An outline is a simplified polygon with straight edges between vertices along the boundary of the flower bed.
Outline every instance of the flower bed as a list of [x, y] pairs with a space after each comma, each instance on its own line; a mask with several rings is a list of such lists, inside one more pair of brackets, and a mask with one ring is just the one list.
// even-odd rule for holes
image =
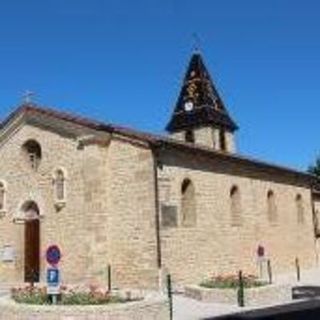
[[75, 286], [61, 289], [67, 292], [64, 296], [69, 298], [62, 304], [63, 294], [61, 297], [61, 302], [57, 305], [50, 304], [45, 298], [45, 288], [37, 285], [34, 289], [29, 286], [14, 289], [12, 293], [12, 298], [7, 296], [0, 297], [0, 320], [31, 320], [29, 319], [38, 320], [85, 320], [89, 319], [102, 320], [126, 320], [130, 319], [141, 320], [168, 320], [168, 301], [167, 297], [153, 292], [146, 292], [138, 290], [128, 291], [117, 291], [111, 295], [107, 294], [105, 290], [101, 293], [99, 288], [86, 288], [82, 286]]
[[[185, 289], [186, 296], [198, 300], [206, 302], [222, 303], [234, 305], [238, 305], [238, 297], [239, 281], [237, 276], [216, 276], [218, 277], [213, 277], [202, 282], [197, 286], [187, 286]], [[244, 300], [245, 306], [264, 306], [280, 304], [290, 302], [292, 299], [292, 288], [288, 285], [269, 285], [265, 282], [261, 281], [253, 275], [243, 275], [244, 295]]]
[[[225, 289], [238, 288], [239, 286], [239, 280], [238, 276], [232, 275], [228, 275], [224, 276], [215, 276], [206, 280], [201, 283], [200, 282], [200, 286], [207, 288], [214, 288]], [[255, 276], [253, 275], [243, 275], [242, 280], [243, 278], [243, 282], [244, 288], [250, 288], [259, 287], [267, 285], [267, 283], [260, 280]]]
[[[65, 305], [101, 305], [111, 303], [122, 303], [131, 301], [138, 300], [138, 297], [132, 298], [130, 294], [126, 296], [118, 294], [113, 294], [106, 289], [95, 286], [84, 287], [82, 286], [72, 286], [74, 287], [61, 286], [60, 291], [58, 298], [58, 304]], [[27, 286], [11, 289], [11, 295], [13, 300], [19, 303], [35, 304], [42, 305], [51, 303], [50, 299], [47, 294], [47, 290], [45, 286], [35, 286], [27, 285]]]

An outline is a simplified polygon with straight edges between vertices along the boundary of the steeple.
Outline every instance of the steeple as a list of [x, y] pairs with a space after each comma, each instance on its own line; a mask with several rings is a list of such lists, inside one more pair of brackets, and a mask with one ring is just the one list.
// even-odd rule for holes
[[208, 71], [199, 52], [195, 52], [192, 56], [183, 83], [180, 94], [178, 99], [171, 119], [166, 128], [169, 133], [178, 138], [192, 142], [206, 145], [218, 149], [226, 151], [234, 151], [233, 138], [233, 134], [238, 128], [236, 124], [229, 115], [225, 106], [219, 94], [212, 81]]

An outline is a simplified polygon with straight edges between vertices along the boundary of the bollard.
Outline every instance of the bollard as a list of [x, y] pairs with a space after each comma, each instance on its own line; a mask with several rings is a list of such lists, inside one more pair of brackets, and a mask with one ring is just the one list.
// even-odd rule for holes
[[169, 273], [167, 276], [167, 290], [169, 302], [169, 319], [172, 320], [173, 320], [173, 306], [172, 291], [172, 287], [171, 276]]
[[239, 272], [238, 279], [239, 277], [239, 281], [238, 298], [238, 303], [239, 307], [244, 307], [244, 288], [243, 275], [241, 269]]
[[112, 286], [111, 271], [111, 266], [109, 263], [107, 269], [108, 285], [108, 292], [111, 292]]
[[300, 263], [298, 258], [296, 258], [295, 260], [296, 272], [297, 276], [297, 280], [299, 283], [301, 278], [300, 269]]
[[272, 278], [272, 268], [270, 259], [269, 258], [267, 262], [268, 274], [269, 284], [272, 284], [273, 279]]

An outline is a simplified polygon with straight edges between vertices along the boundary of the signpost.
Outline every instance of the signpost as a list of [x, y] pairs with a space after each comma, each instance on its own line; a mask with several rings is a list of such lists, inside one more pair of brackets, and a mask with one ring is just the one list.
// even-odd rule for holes
[[47, 268], [47, 294], [51, 297], [52, 301], [53, 304], [57, 304], [57, 298], [60, 292], [60, 271], [57, 266], [60, 261], [61, 257], [61, 253], [60, 248], [56, 245], [53, 245], [49, 246], [46, 252], [46, 259], [50, 267]]

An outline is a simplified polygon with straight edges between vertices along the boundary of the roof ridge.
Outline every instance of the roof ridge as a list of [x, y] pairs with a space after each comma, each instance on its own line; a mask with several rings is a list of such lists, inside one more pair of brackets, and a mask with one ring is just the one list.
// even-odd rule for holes
[[179, 147], [194, 152], [196, 151], [211, 155], [220, 156], [226, 159], [234, 160], [248, 163], [267, 168], [284, 171], [294, 174], [300, 175], [314, 179], [313, 176], [306, 172], [300, 171], [297, 169], [287, 167], [267, 162], [243, 155], [237, 154], [231, 154], [226, 152], [215, 150], [205, 146], [192, 144], [184, 141], [180, 141], [164, 135], [146, 132], [129, 127], [102, 122], [86, 117], [55, 109], [50, 107], [46, 107], [32, 104], [25, 104], [20, 106], [9, 115], [1, 125], [1, 129], [11, 121], [14, 117], [23, 112], [36, 112], [68, 121], [100, 131], [107, 131], [142, 140], [149, 143], [154, 147], [160, 147], [164, 145], [168, 145], [174, 147]]

